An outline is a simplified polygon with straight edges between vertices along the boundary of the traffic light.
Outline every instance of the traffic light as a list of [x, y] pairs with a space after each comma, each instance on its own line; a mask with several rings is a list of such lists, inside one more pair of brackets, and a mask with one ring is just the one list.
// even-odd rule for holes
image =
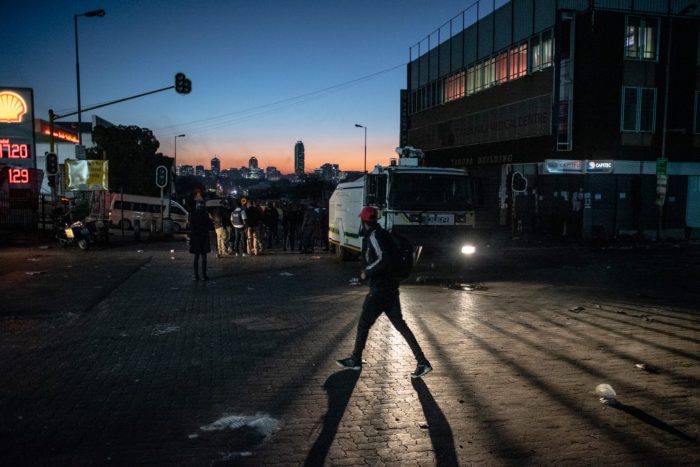
[[161, 188], [165, 187], [167, 185], [168, 179], [168, 171], [166, 167], [161, 165], [157, 167], [156, 172], [156, 185]]
[[182, 94], [188, 94], [191, 92], [192, 86], [191, 80], [187, 79], [185, 73], [177, 73], [175, 76], [175, 89], [177, 93]]
[[54, 153], [47, 153], [46, 156], [46, 170], [49, 175], [53, 175], [57, 173], [58, 171], [58, 164], [57, 155]]
[[514, 172], [512, 179], [512, 191], [517, 192], [522, 192], [526, 191], [527, 187], [527, 179], [523, 175], [523, 174], [519, 172]]

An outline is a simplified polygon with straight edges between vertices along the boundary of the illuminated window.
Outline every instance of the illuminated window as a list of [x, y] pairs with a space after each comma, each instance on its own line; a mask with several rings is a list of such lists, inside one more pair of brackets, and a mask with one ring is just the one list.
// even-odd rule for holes
[[540, 36], [535, 36], [530, 40], [531, 46], [531, 61], [532, 59], [531, 68], [532, 72], [540, 70], [542, 62], [541, 59]]
[[655, 126], [656, 104], [656, 88], [623, 87], [622, 106], [621, 130], [628, 132], [640, 132], [653, 133]]
[[475, 90], [478, 91], [482, 89], [483, 87], [483, 62], [481, 62], [475, 65]]
[[552, 32], [553, 31], [549, 30], [542, 33], [541, 40], [541, 68], [545, 68], [552, 65], [553, 49], [553, 43]]
[[527, 69], [527, 44], [523, 43], [510, 49], [509, 54], [509, 78], [510, 80], [525, 76]]
[[647, 60], [656, 61], [658, 58], [658, 36], [659, 20], [648, 18], [632, 16], [628, 16], [626, 20], [627, 21], [625, 35], [625, 58], [633, 60]]
[[451, 75], [443, 80], [443, 102], [449, 102], [455, 100], [464, 96], [465, 80], [465, 72], [464, 71]]
[[495, 58], [495, 68], [496, 66], [495, 75], [496, 81], [499, 83], [503, 83], [507, 81], [508, 77], [508, 56], [507, 52], [499, 53]]
[[490, 87], [495, 85], [495, 58], [488, 59], [484, 63], [484, 77], [485, 87]]
[[467, 74], [467, 94], [470, 95], [474, 93], [475, 91], [475, 70], [474, 66], [470, 66], [468, 69]]

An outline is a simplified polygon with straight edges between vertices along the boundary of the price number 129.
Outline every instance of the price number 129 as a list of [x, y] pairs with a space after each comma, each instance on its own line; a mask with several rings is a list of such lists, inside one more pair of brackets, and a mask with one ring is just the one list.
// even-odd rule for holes
[[15, 168], [9, 170], [9, 184], [24, 184], [29, 183], [29, 173], [28, 169], [23, 169]]

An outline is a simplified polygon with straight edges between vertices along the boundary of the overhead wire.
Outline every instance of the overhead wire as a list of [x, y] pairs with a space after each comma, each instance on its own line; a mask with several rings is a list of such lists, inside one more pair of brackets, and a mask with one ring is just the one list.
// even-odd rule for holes
[[406, 62], [377, 72], [317, 90], [265, 104], [202, 119], [170, 125], [152, 130], [166, 136], [172, 133], [179, 133], [184, 131], [195, 132], [202, 132], [226, 126], [234, 125], [292, 106], [302, 104], [307, 102], [361, 83], [375, 78], [381, 75], [406, 66]]

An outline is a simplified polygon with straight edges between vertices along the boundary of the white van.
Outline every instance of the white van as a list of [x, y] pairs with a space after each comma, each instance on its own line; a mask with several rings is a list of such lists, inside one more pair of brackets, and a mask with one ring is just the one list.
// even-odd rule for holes
[[134, 227], [134, 221], [139, 220], [141, 229], [148, 230], [154, 225], [156, 229], [160, 230], [161, 212], [161, 204], [163, 209], [163, 218], [171, 217], [173, 224], [173, 231], [176, 233], [183, 230], [187, 230], [188, 216], [187, 210], [177, 202], [171, 200], [169, 209], [165, 198], [144, 196], [125, 194], [114, 194], [110, 203], [109, 218], [112, 225], [128, 229]]

